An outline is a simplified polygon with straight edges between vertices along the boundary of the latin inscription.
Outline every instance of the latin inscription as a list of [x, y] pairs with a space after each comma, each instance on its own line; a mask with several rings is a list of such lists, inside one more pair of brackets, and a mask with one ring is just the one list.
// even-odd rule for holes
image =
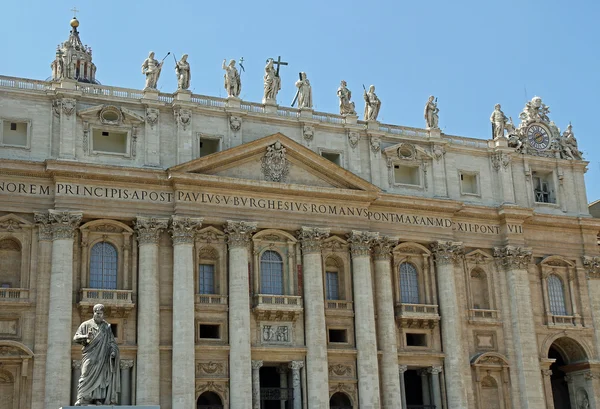
[[[360, 218], [375, 222], [388, 223], [448, 229], [461, 233], [473, 233], [497, 235], [501, 233], [501, 226], [483, 223], [462, 222], [454, 221], [450, 218], [418, 215], [390, 212], [372, 211], [364, 207], [319, 204], [306, 201], [282, 200], [247, 197], [239, 195], [226, 195], [201, 192], [178, 191], [172, 192], [147, 189], [136, 189], [85, 185], [73, 183], [57, 183], [53, 185], [0, 181], [0, 194], [9, 194], [47, 196], [68, 196], [88, 198], [161, 203], [188, 202], [206, 205], [225, 206], [236, 208], [263, 209], [267, 210], [331, 216], [336, 216]], [[523, 234], [522, 226], [514, 225], [506, 225], [510, 234]]]

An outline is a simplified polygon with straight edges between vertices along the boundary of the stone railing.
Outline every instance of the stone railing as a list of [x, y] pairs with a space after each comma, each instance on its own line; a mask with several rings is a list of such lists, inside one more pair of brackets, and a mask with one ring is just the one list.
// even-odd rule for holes
[[82, 289], [80, 295], [81, 295], [80, 302], [87, 304], [100, 303], [113, 305], [124, 304], [132, 304], [132, 290], [123, 290], [101, 289]]
[[387, 133], [405, 136], [414, 137], [421, 137], [425, 138], [429, 136], [429, 134], [427, 130], [416, 128], [400, 126], [387, 124], [380, 124], [379, 130]]
[[574, 316], [551, 315], [551, 320], [550, 325], [569, 326], [576, 326], [577, 324]]
[[326, 300], [326, 301], [325, 305], [327, 309], [340, 310], [352, 310], [353, 308], [353, 303], [352, 301], [340, 300]]
[[470, 318], [473, 320], [490, 320], [497, 319], [498, 317], [498, 311], [496, 310], [484, 309], [470, 309], [469, 312]]
[[85, 94], [90, 94], [94, 95], [130, 99], [139, 99], [143, 98], [143, 92], [138, 90], [106, 86], [95, 84], [90, 84], [78, 83], [77, 88]]
[[272, 321], [294, 321], [301, 313], [303, 309], [302, 297], [298, 296], [258, 294], [253, 297], [253, 311], [259, 320]]
[[243, 110], [251, 112], [259, 113], [263, 114], [265, 111], [264, 105], [256, 103], [250, 102], [243, 101], [245, 102], [241, 102], [240, 108]]
[[313, 112], [312, 117], [315, 120], [322, 122], [338, 124], [344, 124], [345, 120], [343, 116], [328, 113], [320, 112]]
[[299, 114], [299, 110], [294, 108], [283, 107], [279, 106], [277, 110], [277, 115], [283, 117], [294, 118], [298, 118]]
[[224, 295], [216, 294], [195, 294], [195, 304], [222, 305], [227, 305], [228, 301], [228, 296]]
[[446, 140], [451, 144], [455, 144], [469, 147], [482, 148], [487, 148], [489, 143], [485, 140], [458, 136], [442, 134], [442, 138]]
[[195, 94], [191, 95], [191, 102], [193, 102], [203, 106], [221, 108], [225, 107], [226, 101], [225, 99], [221, 98], [207, 96]]
[[14, 77], [0, 76], [0, 87], [9, 88], [23, 89], [32, 90], [45, 91], [51, 88], [51, 83], [46, 81], [27, 79]]
[[434, 328], [438, 323], [440, 319], [438, 312], [438, 305], [420, 304], [396, 303], [395, 310], [396, 319], [400, 322], [401, 327], [406, 328]]
[[295, 306], [302, 307], [302, 296], [275, 295], [271, 295], [259, 294], [254, 296], [255, 305], [271, 305], [278, 306], [276, 305], [287, 306]]
[[0, 288], [0, 302], [7, 301], [16, 301], [25, 302], [29, 300], [29, 289], [21, 288]]
[[397, 303], [396, 306], [396, 310], [397, 314], [404, 315], [438, 315], [438, 305], [419, 304]]

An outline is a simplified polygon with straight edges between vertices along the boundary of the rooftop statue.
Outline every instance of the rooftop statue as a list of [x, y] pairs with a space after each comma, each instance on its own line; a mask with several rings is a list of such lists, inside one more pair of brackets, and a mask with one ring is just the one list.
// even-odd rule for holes
[[349, 115], [356, 115], [355, 107], [355, 103], [351, 101], [351, 91], [347, 88], [347, 84], [345, 80], [342, 80], [338, 89], [337, 92], [339, 99], [340, 115], [346, 116]]
[[77, 400], [74, 406], [93, 405], [117, 405], [117, 395], [120, 391], [120, 359], [119, 350], [114, 338], [110, 325], [104, 319], [104, 307], [101, 303], [93, 306], [93, 318], [82, 323], [79, 327], [74, 337], [74, 341], [83, 345], [82, 351], [81, 372], [77, 389]]
[[226, 59], [224, 59], [222, 63], [222, 67], [225, 71], [224, 78], [224, 86], [227, 93], [228, 97], [233, 97], [238, 98], [241, 92], [241, 78], [239, 73], [235, 65], [235, 60], [231, 59], [228, 65], [226, 65]]
[[266, 103], [268, 101], [275, 103], [278, 93], [281, 88], [281, 80], [277, 71], [274, 66], [274, 59], [268, 59], [265, 67], [264, 82], [264, 90], [263, 103]]
[[375, 85], [370, 85], [368, 93], [365, 89], [364, 94], [365, 103], [364, 116], [364, 121], [376, 121], [378, 116], [381, 105], [381, 102], [375, 93]]
[[178, 90], [185, 90], [189, 89], [191, 77], [190, 64], [187, 62], [188, 54], [184, 54], [181, 58], [180, 61], [176, 61], [175, 71], [177, 76], [178, 84]]
[[492, 125], [492, 129], [493, 139], [497, 139], [501, 138], [505, 136], [505, 130], [508, 123], [508, 119], [504, 113], [501, 109], [501, 104], [496, 104], [492, 113], [490, 117], [490, 121]]
[[582, 160], [582, 152], [579, 151], [577, 141], [572, 130], [572, 125], [569, 123], [568, 127], [563, 133], [559, 140], [561, 157], [564, 159], [578, 160]]
[[301, 72], [299, 75], [299, 80], [294, 84], [298, 89], [295, 97], [291, 105], [294, 106], [295, 102], [298, 101], [298, 108], [311, 108], [311, 110], [313, 106], [312, 95], [312, 88], [305, 72]]
[[439, 129], [438, 123], [439, 121], [439, 110], [437, 106], [437, 100], [434, 96], [430, 96], [425, 106], [424, 111], [424, 118], [426, 122], [426, 127], [429, 129]]
[[142, 67], [142, 74], [145, 74], [146, 79], [145, 89], [156, 89], [158, 80], [160, 76], [161, 71], [163, 62], [158, 62], [155, 58], [155, 53], [151, 50], [147, 59], [143, 62]]
[[518, 117], [527, 125], [533, 122], [550, 122], [548, 115], [550, 111], [549, 107], [543, 103], [540, 97], [534, 96], [531, 101], [526, 103], [526, 105], [524, 109]]

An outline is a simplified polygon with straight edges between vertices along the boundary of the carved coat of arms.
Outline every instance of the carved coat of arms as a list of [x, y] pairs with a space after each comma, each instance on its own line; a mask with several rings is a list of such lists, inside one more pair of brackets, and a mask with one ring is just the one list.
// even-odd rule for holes
[[267, 151], [261, 160], [261, 168], [266, 181], [284, 182], [289, 172], [289, 163], [286, 157], [286, 148], [278, 141], [267, 147]]

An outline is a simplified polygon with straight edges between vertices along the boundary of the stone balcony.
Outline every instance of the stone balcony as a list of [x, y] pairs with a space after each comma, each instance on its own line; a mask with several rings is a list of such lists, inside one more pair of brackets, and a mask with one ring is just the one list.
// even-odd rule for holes
[[253, 299], [253, 311], [258, 320], [271, 321], [294, 321], [303, 311], [302, 296], [278, 295], [256, 294]]
[[498, 318], [498, 311], [489, 309], [469, 309], [469, 321], [472, 323], [482, 323], [495, 324], [499, 323]]
[[12, 305], [16, 305], [20, 306], [31, 303], [30, 296], [30, 290], [25, 288], [0, 288], [0, 305], [5, 306]]
[[563, 327], [578, 327], [578, 316], [568, 315], [548, 315], [548, 326]]
[[402, 328], [433, 328], [438, 325], [440, 318], [437, 305], [417, 304], [397, 303], [395, 307], [395, 313], [396, 319]]
[[341, 300], [325, 300], [325, 315], [346, 316], [350, 316], [350, 317], [354, 316], [353, 305], [353, 301]]
[[228, 311], [228, 296], [219, 294], [195, 294], [195, 307], [196, 311]]
[[97, 304], [103, 304], [105, 307], [105, 315], [112, 317], [127, 317], [131, 311], [135, 306], [132, 299], [132, 290], [97, 289], [83, 288], [80, 292], [78, 307], [82, 315], [91, 315], [93, 310], [93, 306]]

